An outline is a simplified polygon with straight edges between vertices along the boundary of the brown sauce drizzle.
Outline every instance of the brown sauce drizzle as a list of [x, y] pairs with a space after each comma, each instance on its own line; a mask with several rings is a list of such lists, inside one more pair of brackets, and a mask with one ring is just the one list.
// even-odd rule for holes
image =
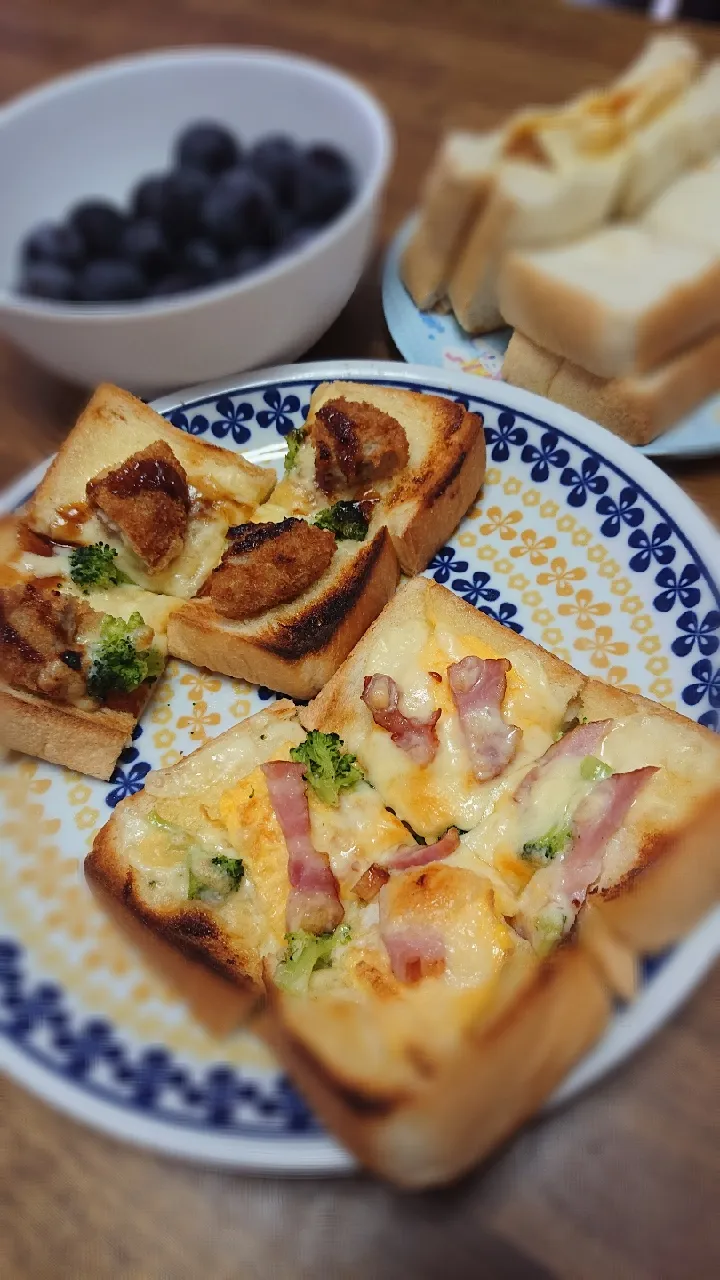
[[[136, 496], [142, 492], [162, 492], [189, 510], [190, 502], [186, 483], [176, 468], [164, 459], [154, 458], [131, 457], [118, 468], [103, 477], [102, 482], [110, 493], [119, 498], [128, 498]], [[87, 492], [91, 493], [94, 481], [90, 481]]]
[[54, 541], [45, 535], [37, 534], [26, 525], [22, 523], [18, 526], [17, 535], [17, 544], [22, 551], [50, 558], [54, 553]]
[[80, 502], [58, 508], [53, 529], [60, 536], [55, 540], [71, 542], [80, 535], [83, 526], [90, 517], [90, 509], [86, 503]]

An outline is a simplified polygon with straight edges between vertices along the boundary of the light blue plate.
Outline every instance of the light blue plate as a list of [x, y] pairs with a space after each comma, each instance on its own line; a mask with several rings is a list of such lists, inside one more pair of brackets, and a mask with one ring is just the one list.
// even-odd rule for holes
[[[423, 313], [416, 306], [400, 279], [399, 266], [401, 254], [413, 230], [415, 219], [414, 215], [401, 226], [389, 248], [384, 267], [382, 290], [384, 313], [393, 340], [404, 358], [411, 363], [427, 365], [459, 373], [498, 378], [512, 330], [507, 328], [472, 338], [461, 328], [452, 314]], [[700, 458], [720, 454], [720, 396], [714, 396], [678, 423], [674, 428], [638, 450], [652, 457]]]
[[[178, 994], [145, 964], [90, 894], [82, 873], [83, 855], [119, 800], [141, 789], [149, 769], [164, 766], [276, 697], [270, 689], [252, 687], [172, 661], [109, 783], [12, 754], [0, 763], [0, 1067], [52, 1105], [116, 1137], [205, 1164], [292, 1174], [343, 1172], [354, 1162], [323, 1130], [257, 1041], [247, 1031], [214, 1041], [191, 1016]], [[160, 401], [156, 407], [179, 429], [281, 469], [287, 433], [302, 422], [315, 385], [333, 378], [382, 383], [454, 397], [484, 416], [489, 466], [482, 494], [425, 572], [473, 605], [594, 675], [675, 705], [689, 717], [715, 729], [720, 721], [719, 592], [720, 539], [690, 500], [652, 464], [613, 436], [565, 409], [499, 382], [395, 363], [361, 362], [287, 365], [218, 386], [194, 389]], [[675, 949], [645, 965], [636, 1002], [617, 1010], [604, 1037], [567, 1078], [548, 1106], [565, 1100], [619, 1063], [671, 1016], [717, 957], [720, 922], [716, 911]], [[41, 477], [44, 463], [0, 498], [0, 511], [18, 506]]]

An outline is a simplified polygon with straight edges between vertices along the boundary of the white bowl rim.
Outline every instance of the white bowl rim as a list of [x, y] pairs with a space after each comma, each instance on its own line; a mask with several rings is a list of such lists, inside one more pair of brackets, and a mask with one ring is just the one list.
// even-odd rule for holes
[[0, 311], [71, 324], [92, 319], [100, 323], [131, 322], [136, 316], [151, 317], [201, 309], [210, 301], [249, 292], [260, 282], [280, 276], [288, 267], [321, 255], [324, 248], [375, 202], [387, 175], [394, 152], [394, 135], [389, 116], [380, 102], [363, 84], [345, 71], [308, 56], [261, 46], [223, 45], [193, 45], [151, 50], [98, 61], [77, 71], [66, 73], [16, 96], [0, 107], [0, 129], [14, 117], [37, 105], [43, 105], [71, 90], [103, 79], [107, 73], [130, 71], [141, 64], [171, 65], [196, 62], [200, 58], [210, 61], [251, 62], [297, 67], [328, 81], [351, 96], [372, 122], [379, 146], [372, 170], [341, 216], [310, 237], [306, 244], [273, 260], [242, 277], [162, 299], [149, 299], [115, 304], [63, 303], [30, 298], [0, 286]]

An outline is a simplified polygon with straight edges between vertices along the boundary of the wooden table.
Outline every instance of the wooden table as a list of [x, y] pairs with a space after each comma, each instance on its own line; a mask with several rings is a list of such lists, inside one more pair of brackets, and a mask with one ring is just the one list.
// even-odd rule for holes
[[[717, 1141], [710, 1120], [717, 1117], [716, 1067], [720, 973], [715, 973], [667, 1028], [629, 1064], [566, 1110], [526, 1132], [484, 1169], [455, 1189], [410, 1198], [364, 1178], [304, 1182], [248, 1179], [175, 1164], [94, 1135], [51, 1111], [10, 1083], [0, 1081], [0, 1277], [4, 1280], [125, 1280], [267, 1280], [355, 1280], [416, 1277], [504, 1280], [701, 1280], [720, 1274]], [[4, 97], [94, 59], [161, 45], [220, 42], [274, 45], [324, 57], [363, 78], [386, 103], [397, 129], [399, 147], [382, 225], [385, 240], [408, 210], [440, 133], [448, 125], [488, 127], [521, 103], [558, 101], [621, 68], [637, 50], [647, 29], [644, 22], [613, 14], [566, 9], [547, 0], [367, 0], [356, 6], [331, 0], [121, 0], [5, 0], [0, 10], [0, 86]], [[81, 403], [82, 393], [40, 372], [9, 347], [0, 344], [0, 485], [56, 448]], [[376, 261], [338, 322], [312, 353], [315, 357], [396, 356], [382, 318]], [[667, 469], [716, 519], [720, 518], [720, 459]], [[706, 50], [720, 52], [720, 33], [701, 33]]]

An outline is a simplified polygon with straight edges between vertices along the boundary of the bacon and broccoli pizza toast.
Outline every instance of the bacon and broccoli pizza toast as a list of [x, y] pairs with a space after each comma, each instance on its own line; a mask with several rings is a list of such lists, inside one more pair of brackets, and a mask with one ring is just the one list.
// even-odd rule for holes
[[[148, 777], [145, 792], [122, 802], [94, 844], [86, 869], [160, 932], [219, 968], [265, 1004], [264, 1033], [322, 1118], [365, 1163], [399, 1183], [419, 1187], [454, 1177], [480, 1158], [536, 1108], [606, 1025], [617, 988], [617, 954], [634, 957], [664, 946], [690, 926], [717, 898], [720, 739], [672, 712], [590, 681], [425, 579], [406, 584], [320, 698], [298, 713], [287, 702], [252, 717], [171, 769]], [[430, 628], [430, 636], [405, 635], [399, 619]], [[402, 666], [392, 667], [396, 632]]]
[[481, 420], [452, 399], [410, 391], [355, 383], [321, 384], [312, 395], [306, 424], [289, 436], [285, 474], [268, 501], [244, 524], [230, 529], [224, 554], [196, 596], [173, 615], [169, 633], [170, 650], [178, 657], [306, 699], [317, 694], [395, 592], [400, 571], [418, 573], [447, 539], [476, 496], [484, 477], [485, 447]]

